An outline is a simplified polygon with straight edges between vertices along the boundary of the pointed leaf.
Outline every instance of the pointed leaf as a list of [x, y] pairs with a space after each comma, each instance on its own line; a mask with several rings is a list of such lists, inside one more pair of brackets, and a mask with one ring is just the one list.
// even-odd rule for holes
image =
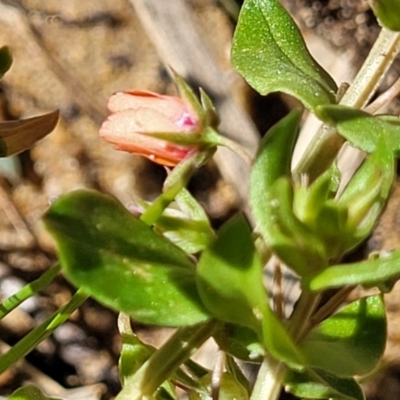
[[400, 251], [395, 251], [381, 258], [368, 260], [350, 264], [337, 265], [329, 267], [306, 278], [303, 285], [312, 291], [322, 291], [332, 288], [336, 288], [348, 285], [362, 285], [368, 287], [376, 286], [385, 281], [396, 278], [400, 278]]
[[313, 330], [302, 344], [301, 349], [311, 367], [318, 368], [341, 377], [350, 377], [356, 375], [365, 375], [375, 368], [383, 354], [386, 342], [386, 321], [384, 304], [381, 296], [377, 295], [360, 299], [348, 305], [321, 323]]
[[275, 91], [281, 91], [292, 95], [297, 98], [309, 109], [315, 110], [318, 105], [334, 103], [336, 86], [332, 79], [311, 56], [308, 51], [298, 28], [290, 16], [277, 0], [246, 0], [242, 7], [234, 37], [232, 53], [232, 62], [234, 66], [255, 89], [263, 95]]
[[125, 312], [138, 321], [157, 325], [174, 326], [190, 325], [209, 319], [208, 315], [205, 311], [196, 290], [194, 266], [186, 254], [166, 239], [153, 232], [151, 228], [133, 216], [114, 198], [91, 191], [80, 190], [64, 196], [56, 201], [45, 215], [44, 220], [46, 226], [56, 240], [61, 264], [69, 280], [99, 301], [117, 310]]
[[325, 122], [334, 123], [339, 133], [354, 146], [366, 152], [371, 153], [377, 148], [377, 143], [383, 139], [385, 140], [389, 148], [394, 152], [400, 152], [400, 121], [399, 117], [375, 116], [361, 110], [339, 105], [324, 105], [318, 107], [317, 113]]

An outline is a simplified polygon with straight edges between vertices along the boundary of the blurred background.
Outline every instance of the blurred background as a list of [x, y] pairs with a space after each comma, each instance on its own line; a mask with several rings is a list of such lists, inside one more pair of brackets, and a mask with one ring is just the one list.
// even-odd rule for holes
[[[252, 91], [231, 67], [229, 59], [232, 37], [241, 1], [230, 0], [116, 0], [80, 1], [0, 0], [0, 46], [8, 45], [15, 60], [0, 84], [0, 120], [12, 120], [34, 116], [59, 108], [61, 117], [56, 129], [31, 149], [17, 156], [0, 160], [0, 297], [5, 298], [39, 275], [55, 261], [54, 246], [39, 220], [52, 200], [77, 188], [91, 188], [114, 195], [126, 206], [134, 204], [136, 198], [155, 199], [165, 178], [165, 171], [144, 159], [116, 151], [98, 137], [99, 126], [107, 116], [106, 102], [111, 93], [134, 88], [176, 95], [176, 89], [170, 77], [171, 67], [196, 88], [201, 87], [212, 97], [221, 116], [221, 132], [240, 142], [253, 154], [262, 134], [297, 103], [290, 97], [277, 94], [262, 97]], [[117, 363], [120, 342], [116, 326], [116, 314], [89, 300], [68, 322], [27, 357], [27, 361], [0, 375], [0, 395], [5, 397], [24, 382], [33, 381], [53, 395], [73, 399], [111, 399], [119, 390]], [[294, 16], [302, 30], [313, 54], [339, 83], [350, 80], [366, 55], [379, 30], [366, 1], [348, 0], [284, 0], [284, 4]], [[190, 189], [205, 208], [216, 228], [241, 207], [246, 208], [247, 168], [228, 151], [219, 151], [214, 160], [196, 174], [190, 184]], [[68, 300], [74, 290], [61, 276], [44, 292], [34, 297], [0, 322], [0, 348], [3, 352]], [[392, 365], [369, 386], [370, 399], [396, 399], [400, 393], [399, 349], [395, 346], [400, 338], [400, 328], [396, 330], [397, 301], [396, 290], [388, 304], [391, 318], [390, 339], [386, 359]], [[395, 199], [391, 209], [374, 237], [376, 249], [398, 246], [399, 219]], [[164, 339], [164, 332], [137, 326], [143, 337], [156, 344]], [[398, 66], [394, 67], [386, 84], [398, 76]]]

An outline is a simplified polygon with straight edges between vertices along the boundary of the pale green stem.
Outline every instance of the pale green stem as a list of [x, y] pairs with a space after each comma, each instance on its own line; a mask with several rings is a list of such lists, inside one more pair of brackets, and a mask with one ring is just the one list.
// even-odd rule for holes
[[197, 153], [195, 152], [176, 166], [170, 173], [164, 183], [163, 189], [163, 193], [154, 200], [153, 202], [140, 217], [143, 222], [149, 226], [153, 225], [160, 217], [164, 211], [175, 198], [182, 189], [186, 187], [191, 177], [196, 170], [201, 165], [207, 156], [207, 152], [201, 152]]
[[[368, 102], [393, 62], [400, 49], [400, 33], [387, 30], [383, 28], [381, 31], [368, 56], [353, 82], [342, 98], [339, 104], [357, 108], [363, 108]], [[311, 181], [332, 164], [345, 140], [338, 135], [335, 129], [324, 125], [313, 138], [303, 154], [301, 159], [293, 172], [294, 176], [304, 173], [309, 173]]]
[[61, 269], [59, 262], [45, 272], [36, 280], [30, 283], [25, 286], [19, 291], [13, 295], [3, 301], [0, 305], [0, 320], [26, 300], [32, 296], [39, 291], [47, 287], [53, 279], [57, 276]]
[[14, 363], [34, 349], [36, 346], [52, 333], [69, 318], [71, 314], [85, 302], [89, 295], [84, 294], [81, 290], [78, 290], [67, 304], [61, 308], [39, 326], [34, 329], [28, 334], [25, 336], [6, 353], [0, 357], [0, 374], [8, 368]]
[[250, 166], [252, 165], [253, 159], [249, 154], [241, 145], [234, 141], [228, 138], [223, 136], [219, 136], [217, 144], [225, 147], [228, 148], [234, 152], [239, 156]]
[[143, 364], [135, 374], [127, 378], [126, 382], [123, 389], [116, 398], [116, 400], [136, 400], [151, 399], [153, 394], [160, 386], [165, 381], [172, 376], [179, 366], [187, 359], [213, 334], [214, 330], [217, 325], [217, 321], [211, 321], [200, 325], [181, 328], [157, 351]]
[[266, 355], [258, 373], [256, 382], [251, 395], [250, 400], [274, 400], [278, 399], [281, 391], [283, 376], [284, 378], [285, 368], [284, 364], [274, 359], [270, 356]]

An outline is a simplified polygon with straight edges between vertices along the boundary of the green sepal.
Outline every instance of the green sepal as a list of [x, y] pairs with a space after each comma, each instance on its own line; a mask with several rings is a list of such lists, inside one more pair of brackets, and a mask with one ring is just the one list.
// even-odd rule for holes
[[310, 367], [324, 370], [339, 377], [351, 377], [355, 375], [363, 375], [368, 373], [376, 367], [384, 352], [386, 341], [386, 319], [383, 298], [380, 294], [359, 299], [349, 304], [322, 322], [311, 331], [300, 347]]
[[56, 241], [61, 265], [67, 278], [75, 285], [105, 305], [128, 314], [139, 322], [167, 326], [179, 326], [192, 325], [209, 319], [196, 290], [194, 264], [185, 253], [165, 238], [154, 233], [150, 227], [132, 215], [115, 198], [92, 191], [79, 190], [64, 196], [54, 202], [44, 217], [44, 223]]
[[245, 0], [240, 13], [233, 41], [232, 56], [232, 62], [234, 66], [244, 77], [253, 88], [263, 95], [271, 92], [280, 91], [290, 94], [297, 98], [309, 109], [315, 111], [317, 105], [335, 103], [336, 84], [326, 71], [313, 59], [306, 47], [300, 31], [290, 16], [277, 0]]
[[302, 222], [298, 218], [294, 213], [293, 208], [293, 188], [289, 179], [282, 177], [274, 183], [265, 195], [269, 205], [266, 209], [266, 213], [263, 219], [263, 226], [261, 231], [268, 246], [285, 264], [296, 272], [299, 276], [306, 276], [317, 270], [327, 266], [328, 256], [326, 252], [326, 246], [321, 237], [314, 232]]
[[365, 398], [362, 390], [358, 383], [352, 378], [341, 378], [318, 369], [309, 369], [303, 372], [288, 370], [284, 379], [285, 390], [302, 399], [324, 399], [347, 400], [365, 400]]
[[349, 248], [353, 248], [366, 238], [370, 234], [387, 202], [395, 176], [395, 161], [393, 153], [384, 139], [381, 139], [376, 145], [374, 151], [368, 156], [359, 169], [358, 169], [337, 201], [338, 206], [346, 208], [348, 212], [347, 229], [351, 233], [350, 237]]

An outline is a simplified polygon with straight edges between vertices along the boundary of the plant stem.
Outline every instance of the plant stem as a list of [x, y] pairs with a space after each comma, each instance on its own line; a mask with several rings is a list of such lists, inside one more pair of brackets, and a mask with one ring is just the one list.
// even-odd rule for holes
[[0, 374], [8, 368], [14, 363], [34, 349], [37, 345], [52, 333], [57, 328], [65, 322], [73, 312], [83, 304], [89, 296], [85, 294], [80, 290], [78, 290], [67, 304], [61, 308], [39, 326], [25, 336], [6, 353], [0, 357]]
[[3, 301], [0, 305], [0, 320], [13, 310], [23, 302], [34, 294], [48, 286], [53, 279], [57, 276], [61, 269], [60, 263], [58, 263], [51, 267], [45, 272], [36, 280], [30, 283], [25, 286], [19, 291], [13, 295]]
[[255, 384], [251, 395], [250, 400], [274, 400], [278, 399], [281, 391], [282, 381], [284, 376], [285, 370], [284, 364], [274, 359], [269, 355], [267, 354], [262, 364], [258, 374], [257, 379]]
[[[383, 27], [368, 56], [353, 82], [342, 98], [339, 104], [357, 108], [363, 108], [368, 102], [380, 83], [388, 69], [393, 62], [400, 49], [400, 33], [389, 31]], [[334, 128], [324, 124], [311, 141], [293, 172], [294, 176], [303, 173], [308, 173], [312, 181], [332, 164], [344, 142], [343, 138], [339, 136]]]
[[184, 361], [190, 357], [193, 353], [201, 345], [212, 335], [217, 323], [215, 320], [199, 325], [181, 328], [157, 351], [143, 364], [135, 374], [127, 378], [126, 383], [123, 389], [116, 398], [116, 400], [135, 400], [150, 399], [152, 395], [164, 381], [168, 379]]
[[172, 201], [173, 201], [178, 194], [188, 183], [191, 177], [196, 170], [203, 162], [206, 155], [201, 152], [199, 153], [195, 153], [185, 160], [184, 160], [171, 171], [164, 183], [163, 189], [163, 193], [157, 197], [141, 216], [140, 219], [149, 226], [153, 225]]

